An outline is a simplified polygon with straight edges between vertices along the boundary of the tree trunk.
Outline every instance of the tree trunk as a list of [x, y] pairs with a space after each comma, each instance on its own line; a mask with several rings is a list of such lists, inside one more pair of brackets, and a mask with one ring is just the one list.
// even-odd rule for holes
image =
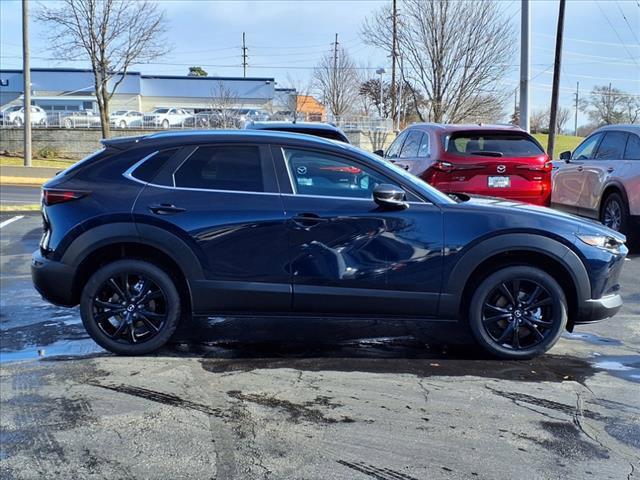
[[100, 114], [102, 135], [105, 139], [110, 137], [109, 112], [108, 103], [109, 105], [109, 97], [107, 87], [104, 83], [101, 87], [101, 91], [100, 98], [98, 98], [98, 103]]

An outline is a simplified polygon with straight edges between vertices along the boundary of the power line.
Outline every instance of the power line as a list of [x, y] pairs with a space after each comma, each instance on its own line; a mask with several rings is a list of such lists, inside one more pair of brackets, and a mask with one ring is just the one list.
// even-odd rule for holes
[[[581, 39], [577, 38], [565, 37], [565, 41], [566, 40], [583, 43], [602, 45], [611, 46], [627, 46], [623, 43], [620, 43], [601, 41]], [[534, 35], [538, 36], [549, 37], [553, 38], [553, 35], [542, 33], [535, 33]], [[631, 47], [640, 48], [640, 45], [631, 45]]]
[[640, 66], [635, 58], [631, 53], [622, 39], [614, 25], [612, 24], [603, 8], [600, 5], [599, 1], [595, 0], [595, 2], [599, 9], [602, 13], [605, 18], [605, 19], [614, 32], [617, 37], [620, 41], [625, 50], [629, 55], [636, 65]]
[[640, 41], [634, 30], [628, 20], [618, 1], [616, 0], [616, 5], [622, 16], [630, 31], [632, 35], [635, 39], [638, 44], [640, 44]]

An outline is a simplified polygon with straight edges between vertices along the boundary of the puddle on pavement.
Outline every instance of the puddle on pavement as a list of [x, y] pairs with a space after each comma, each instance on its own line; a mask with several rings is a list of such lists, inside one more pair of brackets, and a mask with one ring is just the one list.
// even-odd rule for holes
[[614, 356], [610, 356], [595, 354], [592, 360], [593, 367], [597, 369], [606, 371], [610, 375], [632, 382], [640, 383], [640, 355]]
[[623, 342], [617, 339], [609, 338], [600, 336], [592, 333], [586, 332], [575, 332], [571, 333], [567, 332], [562, 333], [562, 338], [570, 340], [578, 340], [586, 342], [590, 344], [597, 345], [603, 345], [618, 346], [623, 344]]

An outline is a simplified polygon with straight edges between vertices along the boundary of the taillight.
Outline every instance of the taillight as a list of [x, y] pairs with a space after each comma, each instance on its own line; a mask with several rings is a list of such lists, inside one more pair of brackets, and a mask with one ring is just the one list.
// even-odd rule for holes
[[549, 162], [546, 162], [542, 165], [538, 164], [526, 165], [521, 165], [517, 167], [519, 169], [533, 171], [549, 172], [551, 171], [553, 166], [551, 161], [547, 161]]
[[44, 205], [49, 206], [53, 205], [67, 202], [81, 198], [91, 193], [87, 191], [74, 190], [54, 189], [43, 189], [42, 193], [42, 197]]

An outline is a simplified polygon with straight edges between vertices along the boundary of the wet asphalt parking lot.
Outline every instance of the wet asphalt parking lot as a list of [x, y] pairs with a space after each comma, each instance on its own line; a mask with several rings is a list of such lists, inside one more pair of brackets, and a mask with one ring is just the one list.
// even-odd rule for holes
[[529, 362], [492, 361], [470, 346], [448, 346], [437, 340], [417, 334], [417, 326], [403, 323], [310, 321], [302, 325], [282, 320], [212, 318], [194, 333], [156, 354], [140, 358], [117, 357], [103, 351], [86, 336], [77, 310], [55, 307], [44, 302], [30, 285], [29, 262], [40, 236], [40, 216], [31, 213], [5, 225], [14, 215], [0, 215], [0, 288], [0, 479], [54, 478], [341, 479], [413, 480], [418, 479], [640, 479], [640, 255], [631, 254], [622, 274], [624, 309], [612, 320], [577, 328], [544, 356]]

